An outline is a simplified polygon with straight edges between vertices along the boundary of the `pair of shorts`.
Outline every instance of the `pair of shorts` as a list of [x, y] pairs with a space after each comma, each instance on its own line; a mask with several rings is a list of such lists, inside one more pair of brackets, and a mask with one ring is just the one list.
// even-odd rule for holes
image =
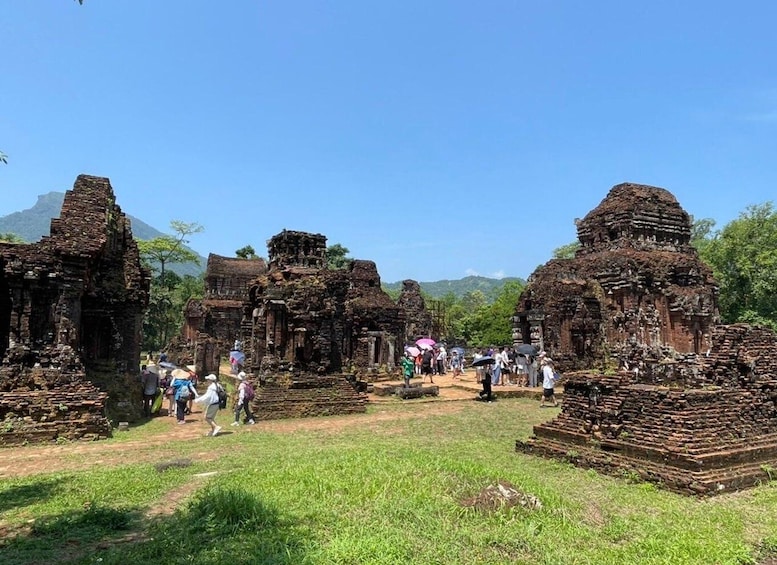
[[554, 389], [552, 388], [543, 388], [543, 398], [550, 398], [554, 396]]
[[206, 410], [205, 417], [207, 419], [214, 419], [217, 414], [219, 409], [219, 405], [218, 403], [214, 403], [209, 405]]

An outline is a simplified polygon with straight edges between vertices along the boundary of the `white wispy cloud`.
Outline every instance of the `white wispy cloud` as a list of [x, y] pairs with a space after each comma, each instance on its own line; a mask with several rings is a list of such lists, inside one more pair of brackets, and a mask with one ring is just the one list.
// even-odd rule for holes
[[505, 272], [501, 269], [486, 275], [484, 275], [472, 268], [465, 269], [465, 276], [484, 276], [490, 278], [498, 279], [502, 279], [507, 276]]

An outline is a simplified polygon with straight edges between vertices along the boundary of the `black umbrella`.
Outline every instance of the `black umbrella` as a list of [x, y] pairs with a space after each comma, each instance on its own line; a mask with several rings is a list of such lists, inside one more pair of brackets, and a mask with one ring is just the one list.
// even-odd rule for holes
[[517, 346], [516, 350], [518, 354], [526, 355], [530, 356], [534, 356], [538, 355], [539, 351], [537, 347], [533, 345], [524, 343]]
[[484, 356], [474, 360], [471, 366], [483, 366], [493, 364], [496, 362], [494, 358], [489, 356]]

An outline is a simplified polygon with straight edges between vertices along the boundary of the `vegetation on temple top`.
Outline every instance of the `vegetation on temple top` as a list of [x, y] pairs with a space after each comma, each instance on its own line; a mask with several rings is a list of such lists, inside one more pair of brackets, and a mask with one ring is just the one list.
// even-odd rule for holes
[[252, 245], [247, 245], [235, 251], [236, 257], [244, 259], [250, 259], [254, 260], [260, 258], [256, 253]]
[[326, 253], [327, 267], [334, 270], [345, 269], [350, 265], [353, 259], [348, 257], [349, 249], [338, 243], [326, 247]]

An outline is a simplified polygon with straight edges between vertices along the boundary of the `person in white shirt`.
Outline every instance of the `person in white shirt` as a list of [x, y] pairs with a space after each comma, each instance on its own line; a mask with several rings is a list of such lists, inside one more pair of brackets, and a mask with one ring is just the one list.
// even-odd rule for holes
[[220, 385], [217, 382], [217, 378], [215, 374], [209, 374], [204, 379], [209, 383], [205, 393], [201, 395], [196, 396], [194, 401], [203, 405], [205, 409], [205, 420], [211, 426], [211, 431], [206, 435], [214, 437], [220, 432], [221, 428], [215, 421], [215, 417], [219, 409], [219, 397], [218, 390]]
[[540, 407], [545, 407], [545, 402], [552, 402], [552, 406], [558, 406], [554, 393], [555, 376], [552, 359], [551, 359], [546, 356], [542, 358], [541, 363], [543, 379], [543, 395]]

